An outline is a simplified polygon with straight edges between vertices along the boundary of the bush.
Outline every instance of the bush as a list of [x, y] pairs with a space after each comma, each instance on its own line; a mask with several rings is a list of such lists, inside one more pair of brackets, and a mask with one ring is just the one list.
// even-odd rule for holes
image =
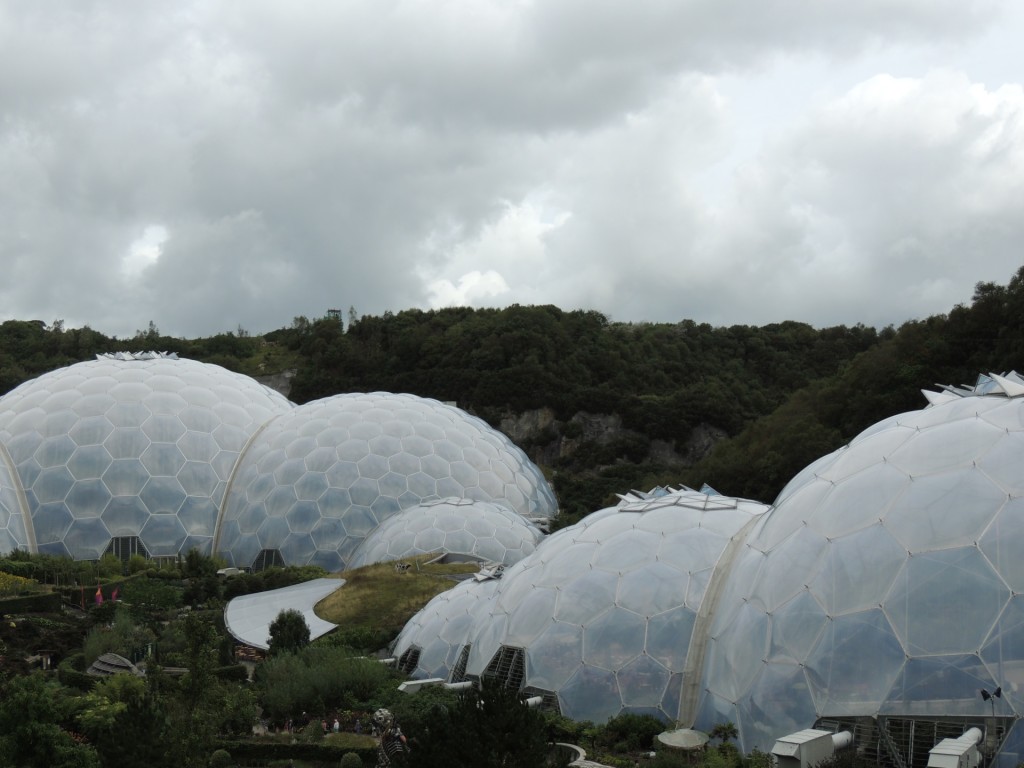
[[353, 752], [347, 752], [342, 757], [340, 764], [340, 768], [362, 768], [363, 763], [359, 755]]
[[97, 678], [90, 676], [84, 672], [76, 670], [72, 667], [67, 659], [58, 666], [58, 679], [61, 684], [65, 686], [87, 692], [91, 690], [96, 685]]
[[610, 719], [606, 724], [598, 729], [596, 740], [599, 746], [610, 748], [616, 752], [647, 750], [651, 749], [656, 736], [665, 730], [666, 726], [662, 721], [650, 715], [645, 714], [641, 715], [626, 713]]
[[59, 593], [51, 593], [9, 598], [0, 601], [0, 614], [37, 613], [56, 613], [61, 611], [61, 598]]
[[211, 754], [210, 761], [210, 768], [226, 768], [235, 764], [234, 763], [229, 752], [224, 749], [217, 749]]
[[214, 674], [218, 679], [228, 681], [243, 682], [248, 680], [248, 670], [244, 665], [238, 664], [223, 665], [214, 670]]

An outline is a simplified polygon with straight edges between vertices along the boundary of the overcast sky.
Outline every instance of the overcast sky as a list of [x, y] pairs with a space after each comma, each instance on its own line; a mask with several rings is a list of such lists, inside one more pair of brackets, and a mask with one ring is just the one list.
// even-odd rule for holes
[[368, 0], [139, 2], [135, 0], [0, 0], [0, 319], [57, 320], [124, 337], [154, 322], [164, 334], [193, 338], [241, 328], [259, 334], [335, 308], [364, 314], [459, 305], [546, 304], [603, 311], [613, 320], [758, 325], [790, 319], [822, 326], [841, 324], [896, 325], [968, 303], [978, 281], [1006, 283], [1024, 261], [1024, 3], [1008, 0]]

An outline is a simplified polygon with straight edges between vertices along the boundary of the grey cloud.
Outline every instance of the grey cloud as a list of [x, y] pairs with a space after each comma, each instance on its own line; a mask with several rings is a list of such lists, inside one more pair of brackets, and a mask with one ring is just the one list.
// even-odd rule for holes
[[[676, 320], [686, 316], [718, 323], [769, 321], [779, 313], [816, 322], [849, 321], [864, 299], [833, 297], [810, 282], [829, 274], [830, 259], [876, 290], [882, 252], [900, 260], [910, 294], [954, 290], [915, 282], [926, 252], [1005, 250], [1017, 232], [1015, 206], [991, 201], [1018, 193], [1013, 180], [971, 165], [969, 132], [992, 131], [998, 123], [972, 101], [969, 83], [929, 83], [925, 91], [964, 99], [962, 134], [928, 154], [901, 103], [838, 104], [837, 112], [812, 115], [764, 153], [724, 207], [707, 199], [702, 180], [728, 158], [734, 118], [716, 90], [715, 73], [752, 76], [781, 56], [823, 62], [872, 50], [960, 39], [990, 24], [1000, 5], [986, 2], [748, 3], [483, 3], [313, 2], [302, 7], [258, 0], [147, 5], [131, 2], [6, 5], [0, 13], [0, 256], [12, 283], [0, 289], [6, 315], [87, 323], [108, 333], [129, 334], [152, 319], [164, 332], [196, 336], [244, 326], [258, 333], [334, 306], [375, 313], [429, 303], [432, 279], [456, 285], [469, 273], [500, 273], [510, 290], [487, 301], [593, 306], [619, 319]], [[121, 263], [147, 226], [168, 231], [159, 260], [133, 277], [121, 273]], [[498, 225], [510, 211], [526, 210], [533, 255], [516, 259]], [[899, 167], [924, 206], [873, 185], [871, 171]], [[883, 294], [886, 318], [924, 308], [901, 295]], [[946, 279], [968, 293], [974, 272], [947, 267]], [[1004, 127], [1003, 152], [1019, 152], [1020, 138]], [[904, 131], [873, 134], [890, 115]], [[992, 259], [993, 280], [1007, 277], [1001, 255]], [[776, 287], [777, 306], [760, 298], [765, 285]], [[800, 291], [821, 297], [818, 304], [802, 303]]]

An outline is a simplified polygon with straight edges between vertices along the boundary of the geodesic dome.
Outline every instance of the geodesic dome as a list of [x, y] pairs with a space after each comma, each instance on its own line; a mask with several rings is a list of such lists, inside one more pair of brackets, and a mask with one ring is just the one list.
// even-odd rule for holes
[[25, 523], [17, 491], [18, 485], [15, 481], [10, 470], [5, 462], [0, 461], [0, 554], [27, 548], [28, 542]]
[[215, 366], [165, 355], [111, 355], [63, 368], [30, 380], [0, 398], [0, 461], [9, 477], [0, 474], [0, 505], [8, 509], [0, 514], [0, 552], [21, 548], [80, 559], [98, 559], [116, 538], [131, 538], [151, 556], [171, 556], [195, 547], [210, 554], [221, 501], [236, 459], [249, 438], [269, 418], [292, 408], [288, 400], [252, 379]]
[[458, 408], [414, 395], [382, 393], [349, 393], [307, 403], [273, 420], [255, 437], [242, 456], [227, 502], [217, 549], [237, 565], [248, 565], [262, 552], [277, 551], [288, 564], [316, 564], [334, 572], [347, 566], [360, 543], [379, 525], [402, 510], [435, 498], [455, 497], [501, 503], [527, 519], [547, 520], [558, 512], [553, 494], [539, 469], [506, 436]]
[[462, 556], [482, 561], [511, 565], [532, 552], [543, 534], [528, 521], [502, 504], [452, 497], [445, 499], [430, 500], [401, 511], [384, 521], [363, 540], [348, 563], [349, 568], [437, 552]]
[[461, 678], [464, 673], [468, 655], [467, 640], [473, 625], [473, 618], [481, 605], [491, 598], [498, 586], [498, 580], [477, 581], [469, 579], [436, 596], [409, 620], [394, 643], [393, 652], [399, 669], [414, 679], [435, 678]]
[[472, 677], [492, 676], [508, 684], [556, 699], [562, 714], [575, 719], [602, 722], [623, 712], [654, 714], [664, 720], [676, 720], [688, 691], [684, 690], [684, 670], [700, 667], [705, 626], [700, 617], [706, 594], [713, 593], [732, 550], [741, 543], [745, 531], [768, 507], [760, 503], [683, 489], [655, 496], [630, 497], [620, 506], [600, 511], [544, 540], [534, 553], [505, 571], [492, 598], [477, 608], [470, 636], [466, 674]]
[[[770, 748], [777, 736], [811, 726], [818, 717], [909, 716], [938, 719], [1004, 717], [1012, 724], [1024, 711], [1024, 442], [1024, 381], [1013, 375], [983, 377], [976, 388], [946, 388], [942, 393], [928, 393], [930, 407], [889, 418], [859, 434], [849, 445], [813, 463], [787, 484], [770, 513], [762, 518], [733, 565], [712, 623], [701, 685], [703, 692], [695, 728], [726, 721], [737, 723], [743, 750]], [[1024, 739], [1014, 724], [1000, 760], [1019, 762]], [[1002, 698], [984, 702], [978, 690], [1002, 688]]]

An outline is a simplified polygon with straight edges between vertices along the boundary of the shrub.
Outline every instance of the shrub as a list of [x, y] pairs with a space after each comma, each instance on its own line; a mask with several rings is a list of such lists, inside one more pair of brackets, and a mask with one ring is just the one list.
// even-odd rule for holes
[[210, 768], [226, 768], [235, 764], [234, 763], [229, 752], [224, 749], [217, 749], [211, 754], [210, 761]]
[[363, 764], [359, 755], [353, 752], [347, 752], [342, 757], [340, 763], [340, 768], [362, 768]]

